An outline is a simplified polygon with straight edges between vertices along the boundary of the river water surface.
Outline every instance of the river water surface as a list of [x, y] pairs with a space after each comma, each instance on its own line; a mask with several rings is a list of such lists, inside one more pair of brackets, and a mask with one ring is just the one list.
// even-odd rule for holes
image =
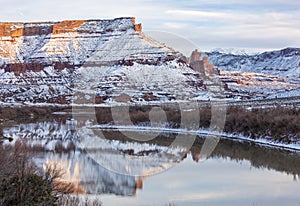
[[[176, 205], [247, 205], [251, 206], [266, 205], [300, 205], [300, 182], [299, 178], [300, 172], [300, 154], [296, 151], [289, 151], [241, 141], [221, 139], [212, 153], [207, 158], [201, 157], [201, 150], [206, 137], [198, 136], [190, 149], [170, 146], [178, 134], [170, 132], [163, 132], [151, 141], [144, 142], [126, 138], [120, 132], [113, 130], [92, 129], [87, 126], [77, 126], [76, 120], [62, 115], [58, 115], [53, 118], [25, 123], [18, 123], [4, 128], [2, 132], [5, 136], [23, 140], [34, 148], [41, 147], [47, 151], [35, 153], [33, 159], [38, 166], [42, 167], [48, 164], [57, 164], [64, 170], [65, 174], [63, 181], [68, 181], [74, 183], [78, 190], [92, 197], [98, 197], [106, 206], [115, 205], [166, 205], [170, 203]], [[136, 134], [144, 135], [148, 132], [144, 131]], [[187, 134], [186, 138], [190, 138]]]

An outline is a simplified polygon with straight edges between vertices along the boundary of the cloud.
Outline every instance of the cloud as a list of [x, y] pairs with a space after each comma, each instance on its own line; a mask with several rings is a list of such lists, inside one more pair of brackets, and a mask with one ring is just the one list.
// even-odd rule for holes
[[188, 25], [180, 23], [172, 22], [167, 22], [163, 24], [165, 25], [165, 26], [170, 28], [181, 29], [187, 26]]
[[60, 0], [44, 1], [37, 0], [25, 1], [18, 0], [4, 1], [0, 0], [1, 6], [0, 21], [55, 21], [69, 19], [104, 19], [125, 16], [133, 16], [137, 17], [137, 22], [142, 22], [144, 30], [157, 30], [169, 32], [183, 36], [189, 40], [196, 42], [201, 47], [209, 48], [216, 47], [247, 47], [268, 48], [271, 46], [275, 48], [280, 48], [288, 46], [300, 47], [300, 40], [299, 36], [300, 28], [300, 2], [292, 0], [254, 0], [250, 1], [228, 0], [167, 0], [163, 1], [155, 0], [112, 0], [108, 1], [90, 0], [81, 1], [77, 0], [73, 0], [58, 1]]
[[171, 25], [169, 30], [180, 35], [185, 36], [196, 43], [203, 49], [209, 50], [209, 48], [216, 47], [234, 47], [244, 49], [255, 50], [255, 47], [259, 52], [262, 49], [276, 49], [290, 46], [299, 47], [300, 43], [300, 17], [297, 13], [300, 13], [298, 10], [292, 11], [268, 11], [264, 12], [258, 11], [228, 10], [217, 10], [213, 11], [182, 9], [176, 9], [172, 10], [166, 10], [165, 13], [176, 22], [185, 22], [184, 31], [172, 27], [171, 22], [165, 26]]
[[168, 10], [167, 9], [166, 14], [169, 14], [174, 15], [181, 18], [190, 19], [199, 18], [200, 21], [202, 18], [207, 19], [212, 19], [210, 20], [216, 19], [214, 20], [230, 19], [234, 17], [235, 16], [229, 13], [221, 12], [199, 11], [191, 10]]
[[254, 13], [255, 12], [250, 12], [246, 13], [242, 11], [229, 11], [223, 12], [207, 11], [185, 10], [168, 10], [164, 13], [171, 15], [176, 19], [188, 21], [189, 20], [195, 22], [210, 21], [214, 26], [214, 21], [218, 21], [222, 22], [226, 24], [235, 25], [237, 24], [242, 25], [240, 24], [247, 25], [245, 24], [252, 25], [279, 26], [288, 27], [286, 26], [295, 27], [299, 28], [300, 24], [300, 17], [294, 12], [285, 13], [283, 12], [266, 12], [262, 13], [258, 12]]

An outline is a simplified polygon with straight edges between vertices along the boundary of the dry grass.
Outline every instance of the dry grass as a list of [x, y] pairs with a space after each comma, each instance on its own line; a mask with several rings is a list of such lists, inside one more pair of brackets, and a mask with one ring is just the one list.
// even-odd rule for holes
[[300, 140], [300, 127], [299, 123], [300, 119], [300, 108], [286, 108], [280, 107], [264, 108], [259, 108], [251, 110], [247, 110], [241, 107], [231, 107], [228, 109], [226, 122], [224, 130], [225, 132], [234, 133], [240, 133], [246, 136], [253, 138], [265, 137], [270, 138], [278, 142], [283, 142], [290, 143], [294, 141]]
[[[226, 121], [224, 128], [225, 132], [244, 135], [254, 139], [261, 137], [269, 138], [275, 141], [289, 143], [300, 140], [300, 109], [295, 107], [293, 108], [286, 108], [278, 106], [269, 108], [257, 108], [250, 110], [240, 106], [232, 106], [227, 109]], [[146, 106], [142, 107], [131, 107], [129, 111], [131, 122], [136, 125], [142, 124], [150, 125], [149, 114], [152, 108], [151, 106]], [[195, 112], [191, 111], [184, 112], [184, 116], [190, 116], [191, 121], [187, 124], [196, 124], [201, 128], [209, 128], [211, 121], [211, 107], [203, 107], [199, 109], [200, 118], [200, 122], [193, 122], [193, 116]], [[110, 108], [97, 108], [97, 120], [99, 124], [115, 124], [113, 119], [118, 120], [118, 124], [126, 123], [126, 121], [122, 122], [123, 117], [123, 113], [113, 115], [115, 118], [112, 117]], [[169, 127], [178, 128], [180, 127], [181, 117], [181, 113], [179, 107], [174, 106], [172, 107], [162, 107], [166, 115]], [[152, 115], [157, 115], [159, 120], [160, 113], [156, 114], [152, 112]]]
[[[261, 137], [269, 138], [275, 141], [289, 143], [300, 140], [300, 128], [299, 124], [300, 120], [300, 109], [296, 107], [292, 108], [286, 108], [278, 106], [269, 108], [257, 108], [249, 110], [241, 106], [229, 106], [227, 112], [226, 121], [224, 129], [225, 132], [245, 135], [255, 139]], [[114, 113], [114, 117], [113, 119], [111, 108], [107, 107], [99, 107], [95, 108], [97, 120], [98, 124], [116, 124], [115, 120], [119, 124], [127, 124], [127, 120], [124, 117], [124, 112], [130, 114], [130, 122], [136, 125], [150, 125], [149, 113], [157, 119], [160, 120], [162, 113], [158, 110], [153, 110], [153, 107], [159, 108], [157, 106], [147, 106], [135, 106], [129, 107], [129, 113], [125, 107], [120, 107], [120, 112]], [[41, 121], [42, 119], [49, 118], [54, 111], [70, 111], [70, 108], [44, 107], [33, 107], [11, 108], [8, 107], [4, 108], [0, 108], [0, 114], [2, 119], [13, 119], [18, 122], [24, 122], [33, 121], [31, 122]], [[202, 128], [209, 128], [211, 121], [211, 108], [207, 106], [199, 108], [200, 121], [194, 121], [195, 112], [191, 111], [185, 111], [183, 115], [190, 117], [188, 124]], [[170, 105], [164, 105], [160, 106], [164, 113], [167, 119], [167, 123], [168, 127], [179, 128], [181, 123], [181, 113], [179, 105], [175, 104]], [[58, 144], [55, 149], [62, 152], [74, 149], [72, 145], [65, 148]], [[162, 126], [166, 122], [161, 122]], [[2, 131], [0, 127], [0, 136]], [[27, 117], [35, 117], [32, 119]]]
[[33, 122], [37, 120], [49, 118], [52, 114], [54, 112], [69, 110], [70, 110], [70, 108], [62, 107], [49, 106], [41, 107], [37, 107], [24, 106], [20, 107], [0, 107], [0, 119], [5, 120], [13, 120], [17, 122]]

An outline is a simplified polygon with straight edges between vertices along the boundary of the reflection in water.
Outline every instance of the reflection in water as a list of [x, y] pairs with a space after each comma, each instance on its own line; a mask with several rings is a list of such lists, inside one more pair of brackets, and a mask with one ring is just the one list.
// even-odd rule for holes
[[[177, 135], [171, 133], [160, 135], [150, 142], [144, 143], [126, 140], [116, 131], [104, 131], [101, 137], [97, 131], [86, 130], [82, 134], [75, 129], [74, 121], [69, 121], [64, 118], [60, 119], [56, 118], [48, 121], [26, 124], [20, 124], [13, 127], [8, 127], [3, 130], [3, 135], [17, 139], [23, 139], [34, 148], [41, 146], [49, 151], [33, 157], [37, 164], [41, 166], [46, 163], [51, 164], [58, 164], [65, 172], [64, 181], [72, 181], [80, 191], [90, 194], [102, 194], [104, 200], [113, 205], [121, 203], [131, 205], [142, 203], [147, 200], [161, 203], [166, 201], [185, 202], [190, 204], [215, 200], [236, 199], [248, 201], [250, 206], [252, 198], [265, 199], [254, 190], [263, 191], [268, 199], [274, 192], [274, 199], [279, 198], [283, 199], [294, 198], [291, 202], [298, 201], [294, 195], [295, 191], [299, 191], [300, 187], [297, 178], [300, 174], [300, 157], [299, 153], [261, 146], [254, 143], [225, 140], [221, 140], [217, 147], [207, 161], [201, 162], [200, 152], [205, 138], [198, 138], [190, 150], [183, 157], [183, 151], [179, 148], [170, 149], [169, 146]], [[117, 168], [124, 173], [117, 173], [107, 169], [102, 163], [103, 159], [110, 162], [112, 169]], [[127, 199], [109, 198], [108, 194], [131, 197], [136, 196], [135, 200]], [[132, 164], [127, 164], [127, 159], [134, 159], [142, 156], [142, 162], [137, 161]], [[81, 146], [82, 141], [90, 142], [89, 150], [83, 150]], [[141, 176], [131, 176], [129, 171], [142, 171]], [[174, 167], [161, 174], [149, 177], [149, 175]], [[239, 186], [245, 192], [236, 191]], [[142, 193], [136, 190], [144, 188]], [[152, 199], [147, 195], [152, 194]], [[153, 200], [153, 195], [158, 197]], [[275, 186], [281, 184], [280, 188]], [[174, 193], [170, 193], [171, 188]], [[162, 188], [158, 191], [157, 187]], [[290, 192], [282, 191], [284, 189]]]
[[295, 179], [300, 177], [300, 158], [299, 151], [297, 152], [288, 151], [276, 148], [272, 148], [255, 144], [251, 142], [240, 142], [224, 140], [221, 140], [219, 144], [213, 153], [211, 158], [216, 158], [220, 157], [224, 158], [228, 158], [235, 161], [241, 161], [246, 160], [250, 161], [252, 167], [259, 168], [263, 168], [275, 170], [280, 172], [284, 172], [284, 173], [293, 175]]
[[77, 151], [66, 154], [46, 153], [38, 159], [34, 159], [38, 162], [42, 162], [46, 159], [48, 163], [52, 163], [60, 165], [58, 166], [66, 173], [62, 179], [65, 181], [69, 181], [75, 183], [76, 187], [82, 190], [88, 194], [113, 194], [123, 196], [134, 196], [138, 187], [137, 183], [138, 179], [134, 177], [114, 173], [104, 168], [98, 164], [86, 154]]

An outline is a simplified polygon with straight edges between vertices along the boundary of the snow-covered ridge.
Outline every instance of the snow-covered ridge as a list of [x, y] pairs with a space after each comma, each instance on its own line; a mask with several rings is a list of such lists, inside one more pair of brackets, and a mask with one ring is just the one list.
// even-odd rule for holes
[[247, 55], [252, 54], [243, 49], [239, 50], [241, 49], [229, 48], [215, 48], [211, 50], [210, 53], [219, 53], [224, 54], [239, 55]]
[[[4, 31], [0, 32], [0, 102], [11, 103], [35, 103], [84, 104], [120, 102], [185, 100], [205, 95], [203, 79], [182, 60], [182, 54], [152, 39], [141, 32], [141, 26], [136, 24], [133, 18], [120, 18], [112, 20], [66, 21], [53, 23], [6, 24]], [[23, 34], [16, 33], [18, 29], [22, 29]], [[46, 29], [50, 25], [51, 33]], [[34, 28], [42, 28], [35, 31]]]
[[22, 23], [0, 23], [0, 67], [4, 67], [8, 70], [14, 70], [6, 64], [21, 63], [30, 63], [34, 62], [43, 63], [49, 65], [59, 62], [67, 62], [71, 65], [77, 65], [81, 64], [90, 56], [91, 56], [99, 44], [103, 43], [119, 36], [125, 33], [131, 33], [140, 32], [141, 27], [135, 24], [135, 18], [130, 17], [128, 18], [119, 18], [111, 20], [73, 20], [58, 22]]
[[281, 50], [266, 52], [259, 54], [250, 55], [246, 54], [240, 54], [228, 53], [220, 51], [208, 52], [204, 54], [208, 56], [210, 62], [212, 62], [218, 69], [223, 70], [233, 71], [248, 72], [262, 73], [267, 74], [277, 75], [288, 78], [297, 79], [299, 80], [300, 76], [300, 48], [286, 48]]

